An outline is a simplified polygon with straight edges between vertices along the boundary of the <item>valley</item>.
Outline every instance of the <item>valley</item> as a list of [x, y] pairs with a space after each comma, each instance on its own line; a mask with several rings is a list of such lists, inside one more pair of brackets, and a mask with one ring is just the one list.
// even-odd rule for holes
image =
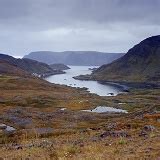
[[[0, 61], [0, 127], [0, 159], [47, 159], [64, 160], [68, 159], [79, 160], [120, 159], [124, 158], [129, 159], [156, 159], [160, 157], [160, 96], [159, 79], [146, 80], [146, 74], [139, 73], [144, 79], [139, 80], [131, 79], [131, 75], [127, 80], [127, 75], [117, 78], [119, 72], [111, 72], [107, 74], [103, 71], [105, 65], [95, 70], [95, 66], [85, 67], [81, 66], [77, 67], [69, 66], [64, 75], [57, 75], [45, 78], [33, 75], [34, 71], [31, 69], [36, 69], [37, 73], [41, 73], [41, 67], [47, 67], [47, 71], [43, 71], [43, 75], [47, 73], [49, 69], [52, 73], [53, 69], [46, 64], [31, 60], [22, 59], [19, 60], [3, 55]], [[155, 62], [155, 68], [150, 69], [151, 73], [155, 73], [158, 79], [159, 60]], [[114, 66], [116, 62], [120, 63], [121, 59], [126, 59], [127, 53], [125, 56], [107, 65], [107, 67]], [[147, 55], [154, 55], [154, 52], [146, 51]], [[92, 92], [90, 87], [85, 88], [90, 85], [97, 92]], [[98, 88], [101, 88], [100, 92], [105, 92], [105, 94], [98, 94]], [[28, 69], [28, 60], [33, 65]], [[113, 79], [107, 78], [110, 74], [114, 75]], [[123, 86], [127, 87], [121, 92], [119, 89]], [[80, 74], [89, 74], [82, 76], [75, 77]], [[88, 80], [86, 81], [80, 81], [75, 79]], [[159, 43], [153, 43], [159, 47]], [[156, 50], [156, 55], [160, 53]], [[113, 87], [108, 88], [109, 84]], [[93, 73], [91, 68], [94, 68]], [[96, 81], [103, 83], [97, 83]], [[82, 84], [88, 84], [85, 86]]]
[[0, 160], [160, 160], [160, 19], [160, 0], [0, 0]]
[[123, 93], [125, 89], [125, 86], [123, 87], [117, 85], [117, 86], [111, 84], [107, 84], [103, 85], [102, 83], [98, 83], [97, 81], [91, 81], [76, 80], [74, 77], [81, 74], [91, 74], [92, 72], [93, 71], [88, 68], [96, 68], [99, 66], [68, 66], [71, 68], [65, 71], [66, 72], [65, 74], [49, 76], [44, 79], [52, 83], [57, 84], [64, 85], [76, 88], [83, 88], [87, 90], [88, 92], [96, 94], [100, 96], [105, 96], [116, 95], [120, 93]]

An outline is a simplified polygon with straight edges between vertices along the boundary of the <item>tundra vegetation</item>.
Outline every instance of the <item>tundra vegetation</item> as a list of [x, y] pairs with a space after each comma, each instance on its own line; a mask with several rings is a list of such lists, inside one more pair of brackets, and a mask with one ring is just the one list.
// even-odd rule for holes
[[[123, 159], [123, 158], [134, 159], [138, 158], [145, 159], [157, 159], [160, 155], [160, 100], [160, 89], [131, 89], [129, 93], [116, 96], [106, 97], [102, 97], [89, 93], [85, 90], [51, 84], [41, 79], [34, 77], [9, 76], [1, 75], [0, 78], [0, 120], [1, 124], [0, 129], [0, 147], [1, 152], [0, 157], [6, 159], [88, 159]], [[94, 109], [95, 107], [102, 105], [128, 110], [128, 113], [93, 113], [80, 111], [86, 109]], [[3, 124], [17, 129], [13, 131], [5, 131]], [[61, 108], [66, 108], [65, 110]]]

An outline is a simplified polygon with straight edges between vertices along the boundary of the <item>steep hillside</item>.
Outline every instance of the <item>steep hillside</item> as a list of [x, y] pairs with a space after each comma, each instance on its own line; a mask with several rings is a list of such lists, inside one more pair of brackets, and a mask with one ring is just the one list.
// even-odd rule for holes
[[[35, 75], [47, 76], [48, 75], [57, 74], [50, 66], [44, 63], [29, 59], [17, 59], [11, 56], [3, 54], [0, 54], [0, 59], [3, 63], [4, 61], [3, 66], [8, 70], [10, 69], [7, 69], [7, 66], [10, 66], [12, 68], [16, 68], [27, 72]], [[5, 61], [7, 65], [5, 67]]]
[[119, 58], [125, 54], [121, 53], [106, 53], [91, 51], [74, 51], [56, 52], [44, 51], [40, 51], [38, 52], [33, 52], [28, 55], [24, 56], [24, 58], [28, 58], [32, 59], [49, 64], [60, 63], [62, 63], [66, 65], [82, 65], [97, 66], [110, 63], [115, 60]]
[[0, 60], [0, 75], [4, 75], [2, 74], [9, 75], [18, 75], [22, 76], [27, 75], [29, 76], [29, 74], [23, 70], [15, 66], [10, 64], [7, 62], [3, 60]]
[[159, 36], [154, 36], [146, 39], [141, 42], [128, 51], [128, 53], [119, 59], [110, 64], [102, 66], [98, 69], [92, 74], [92, 78], [99, 80], [124, 81], [141, 81], [139, 82], [146, 81], [160, 81], [160, 36], [158, 35]]

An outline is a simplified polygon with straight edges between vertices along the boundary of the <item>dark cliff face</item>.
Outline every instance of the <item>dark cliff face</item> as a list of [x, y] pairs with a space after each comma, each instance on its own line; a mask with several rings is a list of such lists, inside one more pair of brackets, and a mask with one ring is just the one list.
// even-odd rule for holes
[[43, 51], [39, 51], [37, 52], [33, 52], [28, 55], [27, 55], [23, 57], [33, 59], [35, 60], [49, 64], [60, 63], [62, 63], [66, 65], [78, 65], [99, 66], [99, 65], [111, 63], [113, 61], [123, 56], [125, 54], [123, 53], [105, 53], [93, 51], [73, 51], [57, 52]]
[[155, 36], [146, 39], [133, 47], [133, 48], [128, 51], [127, 54], [110, 64], [101, 66], [99, 69], [94, 72], [92, 76], [96, 79], [110, 80], [119, 81], [160, 81], [160, 36]]

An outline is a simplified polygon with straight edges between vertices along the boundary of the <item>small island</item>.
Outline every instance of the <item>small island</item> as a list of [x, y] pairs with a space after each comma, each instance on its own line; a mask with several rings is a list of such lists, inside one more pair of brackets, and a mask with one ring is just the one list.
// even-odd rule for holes
[[71, 68], [67, 66], [67, 65], [59, 63], [55, 63], [57, 64], [51, 64], [50, 67], [54, 70], [61, 70], [61, 71], [70, 69]]

